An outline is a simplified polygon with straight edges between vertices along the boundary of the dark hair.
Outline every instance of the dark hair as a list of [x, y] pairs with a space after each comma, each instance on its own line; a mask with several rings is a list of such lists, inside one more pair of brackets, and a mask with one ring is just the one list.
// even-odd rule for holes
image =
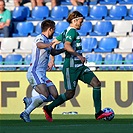
[[55, 28], [55, 22], [51, 20], [45, 20], [41, 23], [41, 27], [42, 31], [46, 31], [48, 28]]
[[73, 19], [80, 17], [84, 17], [83, 16], [80, 12], [76, 11], [74, 11], [70, 13], [67, 19], [67, 22], [70, 23], [71, 23]]

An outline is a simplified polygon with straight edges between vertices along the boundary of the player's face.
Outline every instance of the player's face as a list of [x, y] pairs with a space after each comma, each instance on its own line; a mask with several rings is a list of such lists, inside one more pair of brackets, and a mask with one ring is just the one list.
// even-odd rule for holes
[[83, 22], [83, 18], [80, 18], [76, 20], [75, 27], [77, 30], [80, 30], [81, 27]]
[[55, 33], [55, 28], [50, 28], [49, 33], [49, 39], [52, 39], [53, 37], [54, 31]]

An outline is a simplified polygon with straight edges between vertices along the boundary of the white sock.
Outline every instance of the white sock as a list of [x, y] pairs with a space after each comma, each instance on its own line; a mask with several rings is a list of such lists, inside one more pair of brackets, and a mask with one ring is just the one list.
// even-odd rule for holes
[[39, 96], [35, 96], [30, 99], [32, 99], [32, 103], [27, 107], [27, 110], [26, 108], [24, 112], [27, 112], [25, 113], [30, 114], [35, 108], [40, 106], [43, 102], [45, 102], [47, 98], [43, 95], [41, 94], [37, 95]]

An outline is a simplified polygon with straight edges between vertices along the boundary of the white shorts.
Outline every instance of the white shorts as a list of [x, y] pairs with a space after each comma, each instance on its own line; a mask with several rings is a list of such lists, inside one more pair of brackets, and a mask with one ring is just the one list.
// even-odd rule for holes
[[28, 72], [27, 74], [27, 78], [31, 86], [34, 87], [40, 84], [46, 84], [47, 87], [53, 86], [54, 85], [53, 82], [46, 77], [45, 73], [41, 72]]

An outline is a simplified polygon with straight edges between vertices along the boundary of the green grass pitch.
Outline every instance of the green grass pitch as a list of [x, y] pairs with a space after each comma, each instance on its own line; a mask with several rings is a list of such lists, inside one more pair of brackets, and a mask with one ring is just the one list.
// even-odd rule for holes
[[53, 117], [54, 121], [52, 122], [51, 123], [46, 121], [44, 115], [40, 114], [41, 115], [31, 115], [31, 120], [33, 120], [29, 123], [26, 123], [22, 120], [20, 119], [18, 113], [16, 116], [15, 114], [9, 115], [4, 115], [0, 114], [0, 133], [133, 133], [133, 115], [116, 115], [114, 119], [112, 121], [96, 120], [95, 119], [93, 115], [53, 115]]

